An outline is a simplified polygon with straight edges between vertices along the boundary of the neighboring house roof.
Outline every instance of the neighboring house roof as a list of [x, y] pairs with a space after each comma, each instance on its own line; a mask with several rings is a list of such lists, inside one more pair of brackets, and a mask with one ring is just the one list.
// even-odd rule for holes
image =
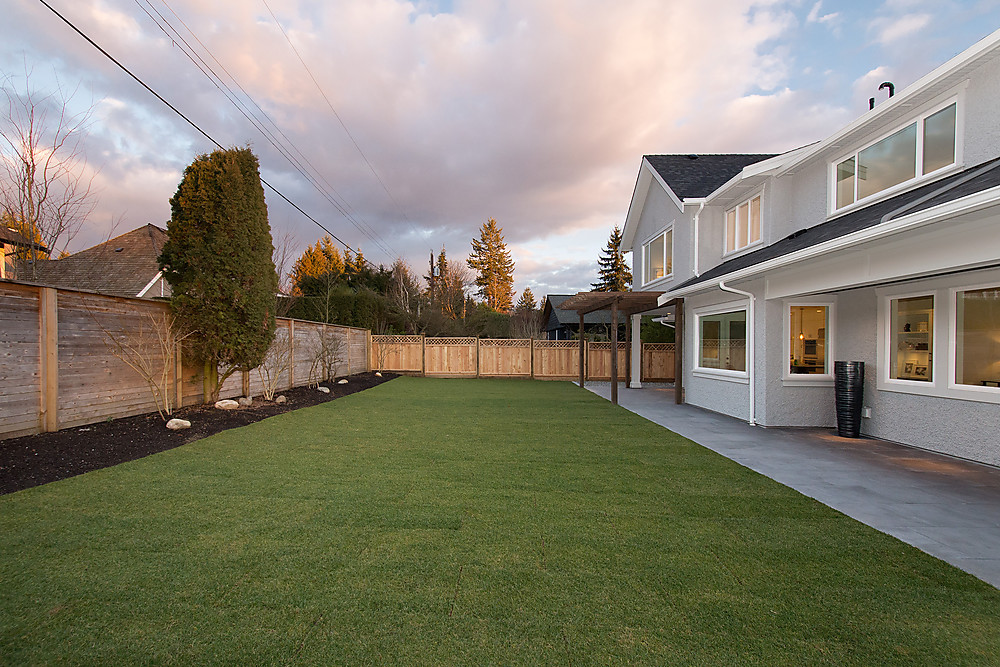
[[774, 157], [776, 154], [714, 154], [692, 155], [645, 155], [644, 159], [651, 165], [679, 199], [700, 198], [706, 197], [739, 173], [747, 166]]
[[110, 240], [61, 259], [40, 261], [35, 268], [35, 276], [31, 281], [56, 286], [90, 291], [119, 296], [139, 296], [161, 274], [157, 259], [167, 238], [166, 230], [152, 224], [147, 224]]
[[21, 247], [36, 248], [47, 253], [48, 249], [42, 245], [29, 239], [16, 229], [2, 225], [0, 228], [0, 244], [7, 244]]
[[[551, 320], [550, 316], [554, 314], [559, 325], [577, 327], [579, 323], [579, 315], [573, 310], [563, 310], [558, 307], [573, 295], [563, 294], [561, 295], [548, 295], [543, 309], [543, 320], [551, 331], [553, 327], [549, 324]], [[608, 324], [612, 321], [610, 311], [597, 311], [584, 315], [584, 326], [594, 324]], [[626, 321], [620, 315], [619, 322]]]
[[1000, 157], [951, 175], [945, 178], [856, 210], [806, 229], [798, 231], [764, 248], [736, 257], [674, 287], [669, 292], [678, 291], [702, 283], [713, 282], [733, 273], [829, 241], [863, 230], [871, 228], [895, 218], [915, 213], [971, 195], [1000, 185]]

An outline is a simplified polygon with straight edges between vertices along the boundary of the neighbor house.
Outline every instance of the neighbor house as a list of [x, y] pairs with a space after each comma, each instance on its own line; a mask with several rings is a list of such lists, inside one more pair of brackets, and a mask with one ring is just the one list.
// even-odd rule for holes
[[1000, 30], [820, 142], [780, 155], [649, 155], [642, 159], [622, 244], [632, 252], [636, 290], [663, 292], [657, 303], [680, 317], [683, 401], [765, 426], [831, 426], [835, 425], [834, 360], [860, 360], [867, 365], [862, 433], [1000, 466], [1000, 448], [996, 436], [1000, 410]]
[[146, 298], [167, 297], [171, 295], [170, 287], [160, 269], [157, 259], [167, 238], [166, 230], [152, 224], [148, 224], [94, 246], [57, 260], [41, 260], [34, 268], [34, 276], [30, 281], [58, 287], [96, 292], [108, 295]]
[[0, 279], [17, 279], [24, 260], [20, 255], [43, 254], [48, 254], [49, 250], [45, 246], [26, 237], [19, 230], [0, 223]]

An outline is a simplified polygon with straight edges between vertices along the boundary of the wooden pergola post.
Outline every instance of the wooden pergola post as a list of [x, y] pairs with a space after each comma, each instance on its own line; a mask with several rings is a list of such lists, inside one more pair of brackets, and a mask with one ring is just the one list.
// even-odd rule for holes
[[631, 388], [632, 353], [631, 347], [633, 331], [633, 319], [631, 315], [626, 314], [626, 388]]
[[579, 386], [584, 388], [585, 380], [585, 344], [584, 321], [584, 315], [581, 311], [579, 314]]
[[618, 320], [618, 303], [616, 299], [611, 305], [611, 318], [612, 322], [611, 335], [611, 362], [610, 366], [611, 382], [611, 390], [610, 394], [613, 405], [618, 405], [618, 357], [617, 353], [618, 349], [618, 330], [617, 326]]

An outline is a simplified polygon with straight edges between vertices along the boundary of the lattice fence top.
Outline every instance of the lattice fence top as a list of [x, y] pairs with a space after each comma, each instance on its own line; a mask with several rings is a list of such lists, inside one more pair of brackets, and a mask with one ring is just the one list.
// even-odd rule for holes
[[562, 340], [554, 341], [544, 340], [536, 340], [534, 344], [536, 348], [541, 348], [558, 349], [562, 348], [567, 349], [575, 349], [579, 347], [579, 341], [575, 340]]
[[[589, 342], [589, 348], [596, 351], [605, 350], [611, 350], [611, 342]], [[627, 345], [623, 342], [619, 342], [618, 345], [619, 350], [627, 349]]]
[[431, 346], [436, 345], [440, 346], [449, 345], [475, 345], [478, 339], [474, 337], [455, 337], [451, 338], [447, 337], [441, 337], [437, 338], [425, 338], [425, 345]]
[[373, 343], [382, 344], [410, 344], [415, 343], [419, 344], [421, 342], [422, 336], [418, 335], [372, 335], [371, 339]]
[[480, 345], [483, 347], [506, 348], [529, 348], [531, 345], [531, 339], [480, 339]]
[[643, 350], [650, 351], [675, 351], [675, 343], [643, 343]]

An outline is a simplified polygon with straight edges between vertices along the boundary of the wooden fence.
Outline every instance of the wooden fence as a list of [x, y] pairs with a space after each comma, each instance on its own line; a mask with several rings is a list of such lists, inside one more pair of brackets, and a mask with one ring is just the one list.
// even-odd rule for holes
[[[525, 339], [429, 338], [421, 336], [393, 336], [371, 336], [371, 367], [392, 372], [441, 377], [514, 377], [548, 380], [572, 380], [579, 378], [579, 341], [556, 341]], [[674, 381], [674, 343], [647, 343], [642, 345], [641, 381]], [[586, 342], [585, 353], [586, 380], [610, 381], [611, 342]], [[626, 380], [627, 345], [621, 341], [618, 346], [618, 376], [620, 381]]]
[[[156, 407], [145, 381], [114, 354], [107, 343], [112, 336], [134, 341], [153, 330], [156, 319], [162, 320], [170, 313], [167, 303], [141, 299], [114, 297], [12, 282], [0, 281], [0, 439], [84, 425], [98, 421], [155, 411]], [[308, 384], [321, 339], [327, 341], [327, 348], [335, 347], [340, 360], [335, 366], [335, 375], [345, 375], [368, 370], [370, 332], [366, 330], [279, 318], [276, 345], [291, 343], [289, 368], [281, 373], [277, 383], [279, 390]], [[202, 366], [183, 359], [176, 349], [166, 358], [154, 346], [148, 357], [157, 369], [168, 363], [168, 384], [174, 404], [190, 405], [203, 403]], [[223, 384], [221, 397], [262, 394], [263, 384], [258, 372], [235, 373]]]

